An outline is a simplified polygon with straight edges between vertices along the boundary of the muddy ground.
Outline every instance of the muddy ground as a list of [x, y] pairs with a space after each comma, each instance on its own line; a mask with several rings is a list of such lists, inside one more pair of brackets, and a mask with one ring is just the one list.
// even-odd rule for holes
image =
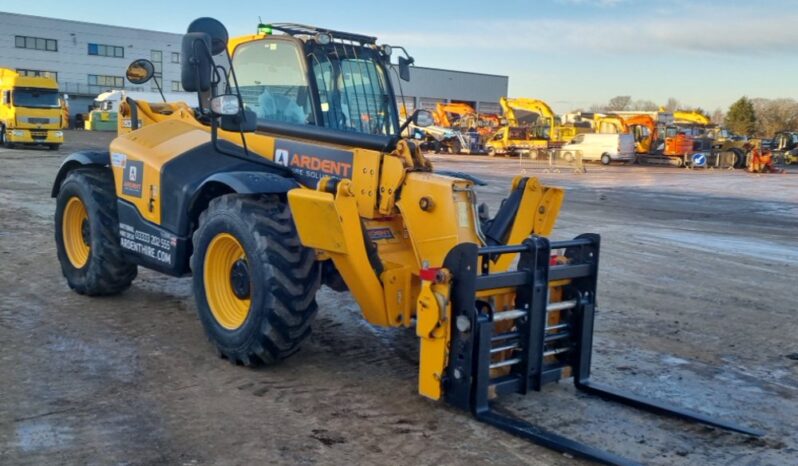
[[[252, 370], [236, 367], [213, 355], [195, 313], [189, 278], [173, 279], [142, 270], [131, 289], [118, 297], [93, 299], [68, 291], [55, 257], [51, 184], [62, 157], [74, 150], [107, 146], [108, 134], [69, 132], [62, 150], [0, 149], [0, 464], [252, 464], [572, 464], [577, 461], [509, 436], [441, 403], [427, 401], [416, 394], [416, 344], [412, 331], [378, 329], [365, 324], [351, 298], [323, 289], [313, 335], [299, 354], [277, 367]], [[434, 156], [436, 167], [472, 173], [491, 182], [478, 193], [495, 210], [515, 174], [539, 175], [544, 182], [569, 189], [554, 237], [562, 239], [593, 231], [603, 236], [593, 378], [764, 430], [762, 441], [643, 413], [577, 393], [568, 382], [547, 386], [543, 392], [501, 400], [502, 408], [552, 430], [649, 464], [794, 465], [798, 456], [798, 307], [795, 290], [798, 277], [798, 175], [753, 176], [739, 171], [690, 171], [664, 167], [590, 166], [587, 174], [546, 173], [530, 163], [482, 157]]]

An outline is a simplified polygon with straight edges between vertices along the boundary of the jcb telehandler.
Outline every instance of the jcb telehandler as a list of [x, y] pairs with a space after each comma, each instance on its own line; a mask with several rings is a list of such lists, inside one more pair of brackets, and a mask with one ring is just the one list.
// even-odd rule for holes
[[[367, 321], [380, 326], [414, 327], [420, 342], [419, 393], [471, 411], [478, 419], [556, 450], [605, 463], [627, 463], [625, 459], [491, 411], [491, 399], [505, 394], [539, 391], [544, 384], [572, 376], [578, 389], [644, 409], [754, 435], [753, 431], [597, 384], [589, 380], [600, 241], [595, 233], [564, 241], [548, 240], [563, 199], [563, 190], [542, 185], [534, 178], [515, 178], [505, 201], [492, 218], [477, 203], [473, 176], [435, 171], [412, 141], [402, 137], [405, 126], [431, 124], [430, 112], [417, 111], [400, 127], [394, 89], [402, 89], [400, 80], [392, 81], [391, 72], [407, 80], [411, 61], [402, 48], [379, 45], [373, 37], [293, 24], [262, 25], [256, 34], [229, 40], [224, 25], [205, 17], [192, 22], [183, 40], [182, 87], [199, 94], [198, 109], [180, 103], [152, 105], [128, 99], [121, 112], [132, 126], [113, 141], [108, 152], [80, 152], [67, 157], [57, 174], [52, 193], [57, 200], [55, 235], [58, 257], [69, 286], [82, 295], [116, 294], [129, 287], [140, 265], [174, 276], [192, 274], [197, 310], [206, 334], [226, 359], [246, 366], [279, 361], [295, 352], [308, 335], [317, 307], [314, 296], [321, 284], [353, 293]], [[151, 63], [140, 59], [131, 65], [129, 77], [134, 84], [143, 84], [155, 74]], [[394, 68], [389, 57], [398, 49], [404, 52]]]

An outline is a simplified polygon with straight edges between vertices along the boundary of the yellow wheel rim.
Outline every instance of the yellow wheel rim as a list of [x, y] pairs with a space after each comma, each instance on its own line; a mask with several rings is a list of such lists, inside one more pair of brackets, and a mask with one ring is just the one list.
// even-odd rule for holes
[[74, 196], [68, 200], [63, 214], [62, 225], [62, 234], [65, 251], [70, 262], [75, 269], [80, 269], [84, 267], [88, 261], [90, 253], [90, 236], [89, 223], [87, 211], [82, 201], [78, 197]]
[[208, 246], [205, 256], [203, 269], [206, 298], [213, 316], [219, 325], [229, 330], [238, 329], [245, 321], [249, 313], [251, 303], [250, 292], [250, 282], [246, 255], [243, 248], [237, 239], [228, 233], [220, 233], [213, 238]]

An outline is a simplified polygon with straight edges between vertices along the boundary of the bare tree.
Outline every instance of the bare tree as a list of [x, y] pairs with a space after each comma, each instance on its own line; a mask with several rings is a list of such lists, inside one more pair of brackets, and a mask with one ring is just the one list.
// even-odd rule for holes
[[657, 111], [659, 107], [656, 103], [650, 100], [636, 100], [630, 104], [630, 110], [641, 111]]
[[681, 105], [680, 101], [675, 98], [671, 97], [667, 100], [667, 102], [665, 106], [664, 105], [665, 110], [669, 112], [673, 112], [680, 109]]
[[721, 108], [717, 108], [713, 113], [711, 116], [711, 121], [716, 124], [718, 125], [722, 125], [724, 121], [725, 115]]
[[609, 111], [621, 111], [626, 110], [629, 106], [631, 102], [631, 96], [617, 96], [610, 99], [610, 100], [606, 108]]
[[766, 137], [773, 137], [777, 132], [784, 131], [793, 131], [798, 130], [798, 103], [793, 99], [784, 98], [778, 99], [769, 99], [757, 98], [751, 100], [757, 116], [757, 123], [756, 132], [760, 135]]

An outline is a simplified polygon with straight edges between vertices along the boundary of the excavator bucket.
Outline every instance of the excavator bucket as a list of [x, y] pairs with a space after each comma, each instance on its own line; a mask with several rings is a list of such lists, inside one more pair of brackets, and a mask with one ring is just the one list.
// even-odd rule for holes
[[[452, 274], [452, 343], [446, 377], [446, 399], [450, 404], [472, 412], [478, 420], [557, 451], [606, 464], [636, 464], [627, 459], [564, 437], [519, 419], [492, 411], [492, 399], [505, 394], [539, 391], [543, 385], [571, 376], [578, 390], [657, 414], [666, 415], [753, 436], [762, 436], [759, 432], [697, 413], [593, 382], [590, 378], [600, 240], [597, 234], [585, 234], [568, 241], [552, 242], [544, 237], [532, 236], [519, 245], [478, 247], [474, 244], [461, 244], [452, 249], [443, 264]], [[490, 303], [480, 299], [488, 290], [515, 290], [515, 306], [509, 310], [492, 309]], [[490, 265], [506, 254], [519, 254], [517, 269], [491, 274]], [[563, 287], [560, 299], [552, 303], [550, 288], [553, 282]], [[558, 251], [557, 261], [551, 254]]]

